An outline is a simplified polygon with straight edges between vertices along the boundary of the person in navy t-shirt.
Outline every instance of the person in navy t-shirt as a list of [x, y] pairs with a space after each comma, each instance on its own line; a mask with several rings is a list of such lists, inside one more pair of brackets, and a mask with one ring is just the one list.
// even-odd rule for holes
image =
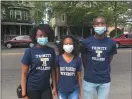
[[21, 79], [22, 95], [24, 99], [52, 99], [52, 95], [50, 83], [50, 75], [52, 75], [53, 87], [53, 91], [55, 95], [56, 90], [55, 81], [55, 53], [54, 49], [47, 46], [48, 40], [51, 40], [53, 35], [53, 31], [51, 27], [49, 25], [45, 24], [40, 24], [32, 29], [31, 35], [30, 35], [32, 40], [35, 44], [35, 46], [31, 48], [26, 49], [23, 57], [21, 63], [22, 61], [22, 68]]
[[82, 85], [81, 77], [82, 65], [81, 59], [82, 58], [78, 57], [78, 45], [76, 41], [76, 39], [71, 36], [68, 35], [64, 37], [60, 45], [59, 52], [61, 53], [56, 57], [57, 73], [57, 87], [58, 95], [59, 99], [83, 99], [80, 97], [82, 97], [81, 93]]
[[84, 73], [83, 88], [84, 92], [83, 97], [83, 99], [94, 99], [94, 94], [96, 89], [98, 95], [98, 99], [108, 99], [109, 92], [111, 79], [110, 76], [110, 70], [111, 72], [110, 64], [113, 57], [113, 55], [117, 53], [116, 46], [116, 42], [115, 42], [111, 39], [105, 36], [107, 35], [105, 34], [107, 30], [106, 26], [106, 22], [104, 18], [102, 17], [98, 17], [94, 19], [93, 24], [94, 32], [95, 32], [94, 36], [92, 36], [86, 39], [82, 42], [83, 48], [85, 50], [82, 50], [82, 59], [84, 67]]

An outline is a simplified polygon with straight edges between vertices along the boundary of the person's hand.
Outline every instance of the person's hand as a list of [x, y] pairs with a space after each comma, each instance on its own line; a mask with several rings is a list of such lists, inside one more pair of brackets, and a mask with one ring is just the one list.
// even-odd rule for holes
[[56, 88], [53, 88], [52, 93], [53, 97], [57, 97], [58, 96]]
[[26, 97], [22, 98], [25, 99], [29, 99], [27, 95]]

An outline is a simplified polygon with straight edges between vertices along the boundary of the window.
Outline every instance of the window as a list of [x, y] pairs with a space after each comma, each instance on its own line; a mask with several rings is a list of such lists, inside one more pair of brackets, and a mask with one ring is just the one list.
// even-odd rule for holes
[[23, 40], [24, 37], [22, 36], [18, 36], [14, 38], [17, 40]]
[[12, 35], [16, 35], [16, 27], [15, 26], [11, 26], [10, 29], [10, 34]]
[[26, 35], [26, 27], [22, 27], [22, 35]]
[[61, 17], [61, 21], [64, 22], [65, 20], [65, 14], [62, 14]]
[[17, 10], [15, 10], [15, 18], [19, 20], [21, 20], [21, 11]]
[[14, 19], [13, 10], [10, 10], [10, 16], [11, 20], [13, 17]]
[[129, 33], [128, 38], [131, 38], [132, 40], [132, 34], [130, 34]]
[[126, 38], [128, 38], [128, 35], [125, 35]]
[[24, 11], [24, 20], [28, 20], [28, 12]]
[[62, 20], [64, 21], [65, 20], [65, 16], [63, 14], [62, 16]]
[[24, 36], [24, 38], [22, 39], [26, 40], [30, 40], [30, 37], [28, 36]]

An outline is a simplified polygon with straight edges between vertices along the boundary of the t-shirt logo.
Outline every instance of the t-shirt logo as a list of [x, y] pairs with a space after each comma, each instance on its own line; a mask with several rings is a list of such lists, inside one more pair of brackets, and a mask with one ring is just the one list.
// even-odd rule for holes
[[103, 52], [107, 50], [107, 47], [104, 47], [92, 46], [92, 50], [96, 52], [94, 53], [98, 54], [96, 56], [92, 56], [92, 60], [97, 61], [105, 61], [105, 59], [102, 55]]
[[96, 50], [97, 56], [97, 57], [101, 57], [102, 51], [100, 50]]
[[43, 62], [42, 66], [47, 66], [47, 61], [49, 61], [49, 58], [40, 58], [40, 62], [41, 60]]
[[41, 65], [36, 67], [37, 70], [50, 70], [50, 67], [51, 69], [49, 62], [48, 64], [48, 60], [50, 63], [50, 60], [52, 56], [51, 54], [39, 54], [35, 55], [37, 59], [40, 59], [38, 60], [42, 63], [40, 63]]
[[72, 67], [60, 67], [60, 75], [65, 76], [75, 76], [75, 74], [76, 68]]

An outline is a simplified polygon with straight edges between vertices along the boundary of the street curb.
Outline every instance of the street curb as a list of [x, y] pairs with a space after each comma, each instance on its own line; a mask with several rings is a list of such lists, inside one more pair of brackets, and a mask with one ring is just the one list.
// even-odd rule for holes
[[2, 55], [23, 55], [25, 53], [2, 53]]

